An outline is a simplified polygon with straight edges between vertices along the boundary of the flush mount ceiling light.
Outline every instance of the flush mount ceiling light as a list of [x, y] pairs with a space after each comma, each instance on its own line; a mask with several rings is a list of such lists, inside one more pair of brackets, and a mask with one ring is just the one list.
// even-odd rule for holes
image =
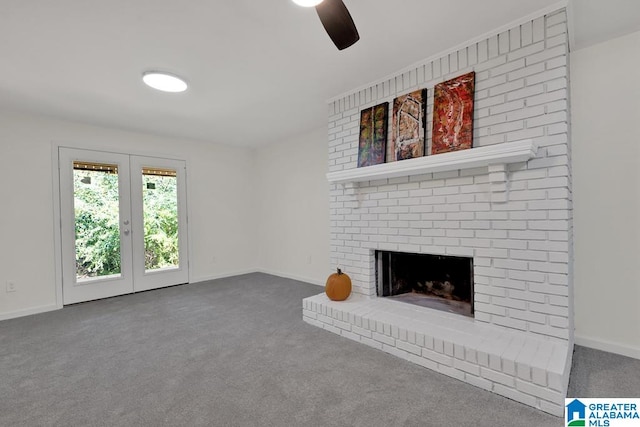
[[148, 71], [143, 74], [143, 80], [145, 84], [155, 89], [166, 92], [184, 92], [187, 88], [187, 83], [181, 78], [175, 75], [169, 73], [156, 71]]
[[293, 0], [293, 2], [301, 6], [306, 7], [313, 7], [321, 3], [324, 0]]

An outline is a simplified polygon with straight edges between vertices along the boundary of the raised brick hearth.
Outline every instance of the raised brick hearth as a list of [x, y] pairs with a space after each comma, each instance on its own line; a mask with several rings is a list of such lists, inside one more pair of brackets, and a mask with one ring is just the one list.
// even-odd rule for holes
[[[303, 300], [304, 321], [469, 383], [560, 416], [567, 387], [573, 343], [572, 274], [572, 218], [568, 88], [568, 45], [566, 11], [562, 9], [523, 23], [451, 53], [407, 68], [392, 77], [338, 98], [329, 104], [329, 163], [332, 267], [340, 266], [352, 278], [354, 292], [346, 302], [331, 302], [322, 294]], [[507, 165], [487, 162], [485, 167], [452, 166], [429, 173], [395, 172], [394, 165], [381, 168], [384, 178], [351, 177], [356, 169], [360, 111], [416, 89], [427, 88], [427, 141], [429, 145], [433, 105], [433, 87], [438, 83], [470, 71], [476, 71], [474, 146], [484, 148], [472, 153], [482, 153], [486, 146], [521, 146], [520, 141], [531, 140], [531, 155]], [[474, 277], [474, 318], [376, 297], [375, 250], [472, 257]]]

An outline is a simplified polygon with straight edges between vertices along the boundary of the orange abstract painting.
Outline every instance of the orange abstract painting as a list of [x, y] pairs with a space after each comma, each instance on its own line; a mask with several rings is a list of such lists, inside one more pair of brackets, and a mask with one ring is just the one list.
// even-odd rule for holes
[[461, 76], [436, 85], [434, 91], [434, 110], [431, 154], [437, 154], [471, 148], [473, 136], [473, 115], [475, 80], [475, 73], [471, 72]]

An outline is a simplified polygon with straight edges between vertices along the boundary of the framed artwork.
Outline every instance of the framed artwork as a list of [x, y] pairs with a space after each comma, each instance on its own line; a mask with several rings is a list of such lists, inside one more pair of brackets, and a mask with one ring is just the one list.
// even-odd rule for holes
[[434, 107], [432, 135], [432, 145], [431, 154], [437, 154], [471, 148], [473, 136], [473, 112], [474, 102], [475, 72], [469, 73], [436, 85], [434, 91]]
[[386, 102], [361, 111], [359, 140], [358, 151], [358, 167], [368, 166], [383, 163], [385, 162], [388, 122], [388, 107], [389, 103]]
[[421, 157], [425, 155], [425, 132], [427, 89], [421, 89], [399, 97], [395, 98], [393, 103], [392, 134], [390, 146], [387, 152], [387, 161], [393, 161]]

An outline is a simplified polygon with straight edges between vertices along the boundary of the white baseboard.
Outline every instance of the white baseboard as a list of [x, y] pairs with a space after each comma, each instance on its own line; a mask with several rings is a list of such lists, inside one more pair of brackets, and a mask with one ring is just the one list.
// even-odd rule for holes
[[290, 279], [304, 282], [319, 286], [325, 286], [327, 280], [320, 280], [313, 278], [302, 276], [266, 269], [258, 269], [255, 271], [262, 273]]
[[54, 304], [51, 305], [36, 307], [5, 313], [0, 313], [0, 321], [5, 320], [22, 317], [30, 315], [38, 314], [56, 310], [60, 309], [63, 307]]
[[232, 277], [247, 274], [259, 272], [259, 270], [255, 269], [248, 269], [234, 272], [224, 273], [216, 275], [199, 277], [193, 278], [190, 280], [190, 284], [193, 284], [207, 281], [220, 279]]
[[609, 341], [581, 336], [576, 334], [575, 337], [575, 344], [595, 349], [617, 354], [637, 359], [640, 359], [640, 348], [633, 346], [615, 343]]

